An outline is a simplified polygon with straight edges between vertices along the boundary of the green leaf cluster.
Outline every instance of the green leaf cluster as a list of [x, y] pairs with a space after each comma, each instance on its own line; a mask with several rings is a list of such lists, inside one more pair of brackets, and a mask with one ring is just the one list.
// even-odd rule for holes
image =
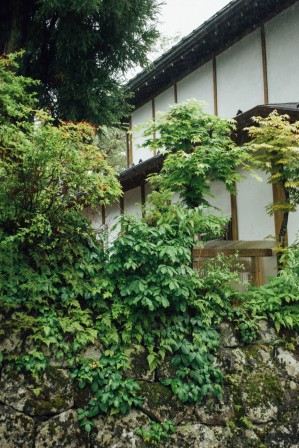
[[124, 354], [119, 354], [115, 356], [107, 356], [103, 354], [98, 361], [83, 359], [78, 359], [72, 374], [73, 378], [78, 378], [79, 382], [79, 387], [82, 389], [88, 385], [93, 393], [93, 397], [89, 402], [88, 409], [78, 409], [78, 417], [80, 424], [88, 433], [93, 425], [92, 418], [101, 413], [107, 413], [108, 411], [112, 414], [120, 413], [124, 415], [134, 406], [137, 407], [141, 405], [141, 398], [136, 395], [140, 388], [137, 382], [132, 378], [124, 378], [125, 374], [129, 367], [127, 356]]
[[167, 420], [164, 422], [160, 423], [152, 421], [150, 423], [150, 428], [140, 428], [136, 429], [135, 434], [141, 437], [145, 443], [149, 443], [153, 446], [161, 446], [162, 441], [167, 441], [170, 435], [176, 432], [174, 424], [172, 420]]
[[257, 318], [264, 318], [272, 320], [277, 330], [280, 331], [281, 328], [298, 331], [299, 329], [299, 248], [295, 246], [287, 249], [282, 257], [282, 261], [285, 267], [279, 272], [278, 276], [270, 279], [269, 283], [258, 288], [253, 288], [248, 292], [248, 296], [245, 302], [245, 306], [249, 309], [251, 314]]
[[279, 241], [284, 247], [286, 244], [286, 236], [289, 212], [296, 211], [299, 201], [299, 121], [291, 123], [289, 115], [280, 115], [277, 111], [273, 111], [268, 117], [252, 117], [253, 121], [258, 125], [247, 128], [251, 140], [247, 147], [250, 153], [253, 157], [251, 163], [256, 167], [268, 174], [268, 182], [281, 187], [283, 194], [281, 201], [276, 201], [268, 205], [267, 210], [270, 215], [277, 212], [283, 213], [283, 218], [279, 234]]
[[151, 177], [151, 181], [155, 187], [178, 193], [188, 207], [194, 207], [204, 204], [209, 206], [210, 187], [212, 181], [221, 181], [230, 192], [235, 193], [235, 184], [241, 177], [236, 170], [246, 159], [246, 150], [236, 147], [230, 136], [235, 128], [234, 122], [205, 113], [200, 103], [192, 100], [172, 106], [168, 112], [160, 115], [156, 120], [147, 123], [144, 133], [146, 139], [142, 146], [147, 147], [155, 151], [162, 151], [166, 156], [161, 172]]
[[112, 125], [128, 114], [128, 96], [123, 86], [123, 74], [136, 65], [146, 66], [147, 62], [147, 54], [151, 49], [159, 34], [156, 29], [159, 10], [159, 2], [155, 0], [74, 0], [30, 0], [1, 3], [0, 8], [1, 25], [0, 30], [0, 54], [7, 54], [24, 49], [25, 55], [21, 68], [22, 74], [41, 81], [39, 88], [39, 100], [41, 107], [49, 109], [55, 118], [77, 121], [86, 120], [92, 123]]

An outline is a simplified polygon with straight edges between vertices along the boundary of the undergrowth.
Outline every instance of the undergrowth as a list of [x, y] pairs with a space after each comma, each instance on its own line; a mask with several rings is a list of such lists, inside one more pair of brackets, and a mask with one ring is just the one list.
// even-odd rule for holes
[[[163, 189], [152, 194], [142, 220], [126, 216], [121, 218], [119, 235], [108, 250], [82, 214], [82, 208], [112, 202], [121, 192], [116, 178], [100, 152], [93, 144], [94, 129], [85, 123], [60, 123], [56, 126], [46, 112], [35, 112], [34, 95], [26, 93], [27, 87], [32, 88], [34, 82], [16, 76], [14, 58], [1, 58], [0, 63], [0, 108], [0, 175], [2, 186], [0, 193], [0, 275], [1, 339], [14, 335], [22, 341], [22, 353], [3, 351], [0, 355], [0, 364], [31, 373], [36, 379], [54, 361], [62, 361], [71, 371], [80, 388], [89, 388], [93, 395], [86, 407], [78, 410], [79, 421], [87, 432], [91, 431], [94, 418], [101, 413], [126, 413], [133, 407], [142, 407], [142, 395], [139, 384], [132, 371], [131, 359], [141, 346], [146, 350], [148, 370], [154, 372], [169, 356], [175, 375], [164, 382], [183, 403], [199, 402], [206, 396], [221, 396], [223, 377], [215, 362], [219, 341], [218, 325], [225, 319], [233, 322], [244, 341], [252, 341], [256, 336], [256, 321], [262, 317], [272, 318], [278, 331], [281, 327], [299, 329], [298, 299], [299, 248], [291, 249], [285, 257], [285, 269], [266, 286], [245, 291], [238, 287], [238, 275], [226, 260], [221, 259], [197, 273], [192, 267], [192, 248], [199, 233], [207, 239], [220, 237], [227, 219], [215, 216], [202, 206], [186, 208], [188, 201], [193, 204], [207, 192], [211, 181], [223, 178], [239, 158], [239, 151], [233, 151], [227, 133], [230, 126], [215, 119], [204, 118], [213, 127], [204, 133], [206, 159], [198, 174], [196, 192], [184, 184], [185, 204], [171, 204], [172, 191]], [[173, 430], [169, 422], [140, 431], [141, 436], [156, 443]], [[227, 148], [230, 152], [225, 168], [218, 159], [216, 175], [211, 166], [215, 161], [213, 133], [221, 130], [217, 141], [222, 152]], [[101, 354], [98, 358], [90, 358], [83, 352], [94, 343], [100, 348]], [[196, 154], [200, 156], [201, 133], [196, 137]], [[186, 157], [171, 160], [176, 163], [190, 160]], [[180, 179], [175, 188], [182, 187]]]

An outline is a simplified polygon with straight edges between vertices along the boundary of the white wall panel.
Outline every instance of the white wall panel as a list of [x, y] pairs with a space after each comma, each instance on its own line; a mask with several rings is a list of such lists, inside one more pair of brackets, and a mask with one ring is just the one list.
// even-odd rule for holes
[[277, 257], [278, 256], [274, 255], [271, 257], [264, 257], [262, 258], [264, 271], [264, 278], [266, 283], [268, 283], [268, 278], [271, 277], [276, 276], [277, 274]]
[[296, 3], [265, 24], [266, 47], [267, 55], [268, 77], [269, 103], [278, 102], [294, 102], [299, 100], [299, 2]]
[[226, 190], [224, 182], [213, 182], [210, 187], [213, 197], [209, 196], [205, 198], [212, 206], [217, 208], [211, 208], [210, 210], [212, 214], [216, 215], [221, 214], [228, 217], [231, 217], [231, 206], [230, 193]]
[[172, 86], [160, 94], [161, 95], [156, 96], [154, 101], [155, 103], [155, 111], [156, 117], [159, 112], [167, 112], [169, 109], [174, 103], [174, 87]]
[[289, 214], [288, 229], [288, 240], [289, 244], [293, 244], [296, 240], [298, 243], [299, 239], [299, 208], [296, 212], [292, 213]]
[[234, 117], [239, 109], [244, 112], [257, 105], [264, 103], [263, 88], [262, 55], [260, 33], [260, 29], [258, 29], [226, 50], [218, 56], [216, 60], [217, 74], [218, 110], [218, 115], [228, 118]]
[[[119, 203], [115, 203], [105, 208], [107, 209], [105, 215], [106, 219], [105, 220], [107, 226], [108, 232], [108, 245], [110, 245], [117, 236], [120, 230], [120, 226], [119, 224], [117, 225], [117, 220], [116, 218], [120, 216], [120, 207]], [[113, 230], [113, 228], [116, 225], [116, 227]]]
[[96, 208], [85, 208], [83, 211], [84, 216], [91, 221], [92, 226], [97, 232], [101, 232], [99, 231], [103, 230], [102, 219], [102, 212], [101, 214], [102, 207], [100, 206]]
[[125, 192], [124, 197], [124, 213], [129, 214], [136, 216], [141, 217], [141, 189], [142, 188], [139, 187], [132, 189]]
[[199, 101], [204, 101], [208, 104], [204, 108], [205, 111], [209, 113], [214, 113], [214, 103], [213, 80], [213, 65], [211, 61], [197, 69], [177, 83], [177, 90], [178, 102], [182, 102], [189, 99], [195, 99]]
[[259, 182], [249, 174], [238, 185], [237, 203], [239, 238], [241, 240], [262, 240], [270, 235], [275, 237], [274, 217], [268, 215], [265, 209], [266, 206], [273, 201], [272, 186], [267, 183], [267, 177], [263, 172], [258, 172], [258, 174], [264, 181]]
[[132, 113], [132, 121], [133, 137], [132, 141], [133, 149], [133, 163], [138, 164], [140, 160], [144, 161], [153, 156], [153, 153], [147, 148], [142, 148], [138, 147], [146, 140], [142, 135], [144, 131], [140, 130], [134, 129], [134, 126], [142, 124], [144, 125], [147, 120], [152, 120], [152, 105], [151, 100], [141, 107], [136, 110]]

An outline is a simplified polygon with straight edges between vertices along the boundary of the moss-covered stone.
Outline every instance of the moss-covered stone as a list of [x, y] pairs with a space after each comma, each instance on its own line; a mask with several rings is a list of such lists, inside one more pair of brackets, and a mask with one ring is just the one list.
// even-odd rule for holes
[[135, 378], [139, 380], [154, 381], [155, 372], [150, 372], [148, 363], [147, 359], [148, 353], [146, 349], [140, 346], [134, 346], [134, 350], [131, 354], [130, 359], [131, 368], [128, 372], [128, 375]]
[[10, 407], [6, 406], [0, 404], [0, 448], [32, 448], [33, 444], [34, 436], [34, 429], [35, 425], [33, 419], [21, 413], [16, 411]]
[[138, 448], [149, 448], [149, 445], [144, 443], [142, 439], [135, 433], [136, 429], [145, 427], [149, 427], [150, 419], [145, 414], [138, 410], [131, 410], [126, 416], [100, 416], [94, 420], [95, 424], [91, 434], [91, 446], [94, 448], [110, 448], [114, 447], [119, 448], [127, 448], [131, 447]]
[[143, 381], [139, 382], [141, 389], [140, 394], [144, 403], [143, 407], [153, 415], [162, 420], [171, 419], [175, 420], [176, 422], [189, 421], [194, 412], [194, 405], [185, 405], [174, 396], [171, 389], [157, 382], [153, 383]]
[[28, 415], [35, 416], [43, 416], [52, 415], [66, 410], [72, 408], [74, 404], [73, 393], [73, 386], [68, 371], [60, 369], [50, 368], [38, 379], [34, 378], [29, 374], [25, 374], [21, 372], [17, 372], [11, 368], [4, 368], [0, 382], [0, 400], [4, 403], [19, 411], [24, 412]]
[[86, 432], [80, 428], [77, 418], [76, 412], [73, 410], [69, 410], [54, 417], [43, 423], [38, 429], [36, 437], [35, 448], [88, 448], [88, 437]]

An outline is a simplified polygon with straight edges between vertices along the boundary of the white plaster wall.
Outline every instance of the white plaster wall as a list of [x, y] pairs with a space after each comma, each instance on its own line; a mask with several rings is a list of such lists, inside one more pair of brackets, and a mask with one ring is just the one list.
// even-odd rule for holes
[[223, 117], [230, 118], [234, 117], [239, 109], [244, 112], [257, 105], [264, 103], [263, 88], [262, 55], [260, 33], [260, 29], [258, 29], [223, 52], [216, 58], [217, 78], [218, 114]]
[[289, 214], [288, 229], [288, 240], [289, 244], [293, 244], [296, 240], [298, 243], [299, 239], [299, 209], [297, 209], [297, 211]]
[[141, 190], [140, 186], [135, 188], [127, 191], [124, 195], [124, 213], [126, 214], [130, 214], [139, 217], [141, 217], [142, 213], [141, 206]]
[[143, 136], [143, 130], [138, 130], [133, 128], [141, 124], [144, 125], [147, 120], [152, 120], [152, 105], [151, 100], [141, 107], [136, 110], [132, 113], [132, 123], [133, 137], [132, 141], [133, 151], [133, 163], [138, 164], [140, 160], [144, 161], [153, 156], [153, 153], [147, 148], [142, 148], [138, 147], [146, 140]]
[[239, 239], [242, 240], [260, 240], [264, 239], [270, 235], [275, 238], [274, 217], [268, 215], [265, 209], [266, 206], [273, 201], [272, 186], [267, 183], [267, 177], [263, 172], [258, 172], [258, 175], [262, 178], [262, 182], [258, 181], [249, 174], [238, 184], [237, 204]]
[[97, 232], [101, 232], [103, 230], [102, 217], [102, 212], [101, 214], [102, 207], [100, 206], [96, 208], [85, 208], [83, 211], [84, 216], [91, 221], [92, 226]]
[[214, 102], [213, 79], [213, 66], [212, 61], [210, 61], [193, 72], [187, 76], [177, 83], [177, 92], [178, 102], [182, 102], [188, 99], [195, 99], [199, 101], [204, 101], [208, 104], [204, 108], [205, 112], [213, 114], [214, 112]]
[[272, 277], [277, 275], [277, 257], [278, 256], [274, 255], [271, 257], [264, 257], [262, 258], [264, 270], [264, 278], [266, 283], [270, 282], [268, 281], [269, 277]]
[[266, 43], [268, 76], [269, 103], [281, 102], [294, 102], [299, 101], [299, 2], [296, 3], [266, 23], [265, 28]]
[[121, 225], [117, 224], [117, 219], [120, 215], [120, 207], [119, 203], [115, 203], [105, 208], [105, 222], [108, 230], [107, 231], [107, 242], [109, 246], [117, 236], [120, 230], [120, 226]]
[[160, 112], [167, 112], [172, 105], [174, 104], [174, 87], [172, 86], [163, 92], [159, 95], [155, 97], [154, 101], [155, 107], [155, 112], [156, 118], [158, 113]]
[[211, 193], [214, 196], [208, 196], [205, 198], [214, 208], [210, 208], [210, 212], [215, 215], [221, 215], [226, 216], [230, 218], [231, 216], [231, 206], [230, 193], [226, 190], [224, 182], [217, 181], [212, 183], [210, 187]]

